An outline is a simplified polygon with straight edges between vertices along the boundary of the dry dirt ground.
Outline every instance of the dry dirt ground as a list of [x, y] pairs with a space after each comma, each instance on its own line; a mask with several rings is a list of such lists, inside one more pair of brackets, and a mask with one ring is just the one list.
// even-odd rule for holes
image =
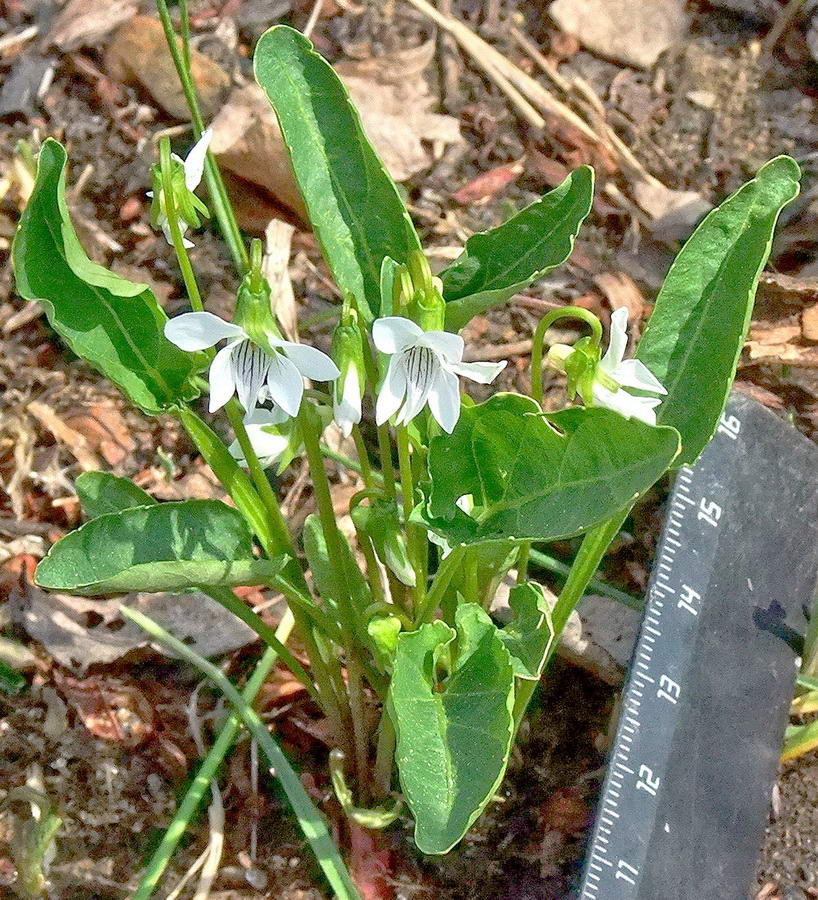
[[[191, 715], [209, 738], [225, 711], [205, 687], [192, 706], [196, 674], [145, 649], [108, 653], [119, 627], [102, 604], [65, 603], [71, 626], [54, 629], [51, 602], [31, 585], [32, 568], [54, 540], [80, 520], [71, 482], [85, 468], [103, 468], [130, 477], [160, 498], [220, 496], [214, 480], [172, 419], [147, 420], [61, 346], [38, 311], [15, 296], [7, 253], [27, 187], [25, 148], [52, 134], [67, 143], [70, 154], [69, 203], [88, 253], [133, 279], [151, 283], [170, 315], [184, 308], [171, 252], [148, 226], [146, 193], [157, 133], [168, 128], [183, 151], [191, 135], [161, 87], [169, 67], [139, 77], [121, 62], [144, 57], [156, 31], [131, 16], [151, 5], [72, 2], [74, 23], [52, 1], [8, 0], [0, 4], [0, 560], [0, 628], [27, 648], [26, 693], [0, 696], [0, 793], [33, 778], [58, 805], [64, 821], [50, 875], [54, 898], [127, 897], [196, 764]], [[526, 388], [531, 332], [542, 312], [556, 302], [578, 302], [605, 317], [623, 303], [642, 322], [676, 248], [701, 214], [777, 153], [790, 152], [804, 164], [804, 192], [783, 220], [739, 374], [742, 387], [814, 438], [818, 435], [818, 212], [816, 188], [818, 63], [809, 4], [789, 22], [779, 0], [675, 3], [688, 16], [675, 42], [645, 69], [593, 53], [549, 19], [545, 0], [454, 0], [438, 3], [499, 50], [506, 58], [608, 138], [595, 144], [560, 113], [546, 116], [543, 128], [530, 123], [471, 55], [462, 53], [406, 2], [325, 0], [312, 35], [321, 52], [382, 88], [399, 51], [432, 48], [424, 64], [413, 63], [432, 110], [450, 117], [400, 138], [396, 164], [415, 167], [403, 182], [410, 209], [434, 260], [442, 264], [468, 234], [494, 224], [559, 182], [574, 165], [591, 162], [600, 174], [597, 201], [570, 262], [507, 307], [476, 319], [466, 336], [474, 358], [511, 358], [503, 386]], [[410, 849], [408, 822], [387, 832], [375, 847], [334, 821], [373, 897], [533, 900], [568, 896], [577, 874], [601, 772], [614, 691], [581, 670], [559, 663], [548, 674], [501, 794], [459, 848], [442, 860], [423, 860]], [[251, 745], [243, 741], [231, 757], [222, 780], [226, 844], [213, 898], [320, 898], [316, 873], [274, 785], [259, 777]], [[818, 765], [810, 756], [784, 769], [758, 877], [759, 899], [818, 897]], [[243, 225], [257, 234], [274, 215], [300, 226], [293, 237], [291, 273], [300, 332], [326, 348], [336, 296], [286, 184], [253, 184], [245, 174], [230, 183]], [[275, 20], [304, 27], [315, 5], [305, 0], [203, 0], [192, 5], [196, 44], [228, 81], [213, 75], [213, 91], [247, 77], [253, 42]], [[282, 671], [268, 685], [261, 709], [298, 764], [317, 803], [336, 814], [322, 766], [325, 750], [319, 713]], [[604, 566], [606, 579], [636, 595], [645, 585], [662, 513], [659, 490], [640, 509]], [[208, 230], [198, 237], [192, 258], [211, 309], [230, 312], [236, 282], [219, 237]], [[208, 843], [206, 819], [191, 829], [162, 886], [165, 897]], [[294, 519], [306, 516], [313, 504], [295, 464], [277, 485]], [[0, 817], [0, 896], [13, 883], [10, 819]], [[239, 680], [259, 651], [253, 644], [224, 657], [227, 670]], [[389, 871], [387, 883], [371, 876], [365, 861], [375, 859]], [[569, 85], [560, 86], [530, 51], [532, 45]], [[576, 548], [568, 542], [550, 550], [567, 559]], [[423, 156], [407, 162], [410, 140]], [[561, 388], [557, 382], [546, 387], [557, 404]], [[617, 138], [634, 161], [625, 166]]]

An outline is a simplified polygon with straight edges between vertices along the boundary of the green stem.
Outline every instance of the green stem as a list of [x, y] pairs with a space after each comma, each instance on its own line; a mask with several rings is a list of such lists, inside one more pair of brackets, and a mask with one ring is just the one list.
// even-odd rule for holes
[[201, 590], [213, 599], [252, 629], [266, 645], [276, 651], [281, 661], [285, 665], [300, 684], [304, 687], [315, 702], [321, 705], [321, 699], [312, 679], [295, 656], [278, 638], [273, 628], [269, 626], [245, 603], [234, 594], [232, 590], [226, 588], [208, 587]]
[[[377, 435], [379, 454], [383, 479], [383, 486], [388, 499], [396, 499], [395, 474], [392, 459], [390, 438], [388, 424], [384, 424], [377, 427]], [[376, 400], [376, 391], [379, 381], [379, 368], [368, 340], [363, 339], [364, 361], [368, 384], [374, 400]]]
[[517, 574], [517, 584], [523, 584], [527, 580], [528, 574], [528, 563], [531, 552], [531, 541], [525, 541], [520, 546], [516, 562]]
[[165, 212], [168, 222], [172, 243], [176, 254], [191, 306], [194, 311], [203, 311], [204, 306], [195, 276], [184, 243], [184, 239], [179, 223], [179, 218], [175, 203], [175, 198], [172, 187], [171, 172], [170, 143], [169, 138], [163, 138], [160, 144], [160, 169], [162, 181], [162, 189], [165, 206]]
[[384, 708], [380, 722], [373, 779], [373, 789], [376, 801], [384, 800], [390, 793], [394, 766], [395, 730], [387, 710]]
[[305, 835], [327, 879], [339, 898], [346, 900], [360, 900], [360, 896], [328, 831], [326, 824], [310, 799], [299, 777], [257, 713], [246, 701], [220, 669], [197, 654], [148, 617], [134, 609], [121, 607], [122, 614], [198, 669], [225, 695], [266, 756], [275, 775], [281, 785]]
[[[165, 831], [161, 841], [152, 856], [132, 900], [148, 900], [154, 891], [189, 824], [195, 815], [211, 782], [215, 778], [224, 759], [235, 742], [241, 726], [241, 721], [237, 713], [233, 712], [222, 727], [215, 742], [206, 755], [195, 777], [189, 786], [170, 825]], [[241, 695], [248, 705], [253, 703], [276, 662], [278, 655], [274, 649], [268, 648], [262, 656]], [[283, 643], [288, 639], [293, 626], [292, 614], [286, 614], [275, 633], [278, 640]]]
[[[582, 598], [591, 580], [611, 543], [618, 533], [631, 509], [631, 504], [625, 510], [599, 525], [586, 534], [564, 586], [552, 611], [552, 622], [555, 636], [551, 646], [550, 656], [554, 654], [563, 630], [572, 612]], [[518, 729], [538, 682], [533, 680], [518, 680], [518, 684], [514, 707], [515, 733]]]
[[462, 563], [467, 549], [465, 545], [460, 545], [453, 548], [442, 561], [434, 578], [431, 588], [425, 597], [422, 606], [416, 610], [415, 621], [417, 626], [431, 620], [434, 613], [438, 608], [447, 590], [456, 571]]
[[[264, 505], [277, 545], [287, 548], [290, 556], [295, 557], [292, 539], [275, 493], [254, 449], [244, 424], [241, 409], [234, 397], [226, 406], [227, 416], [241, 449], [254, 485]], [[306, 590], [307, 586], [302, 573], [299, 586]]]
[[602, 325], [598, 318], [589, 311], [575, 306], [566, 306], [553, 310], [541, 319], [533, 335], [531, 358], [531, 396], [542, 407], [543, 393], [542, 375], [543, 361], [543, 348], [545, 333], [556, 321], [562, 318], [573, 318], [580, 319], [592, 328], [594, 343], [598, 346], [602, 339]]
[[374, 489], [376, 485], [367, 449], [360, 430], [359, 426], [354, 425], [352, 429], [352, 435], [359, 461], [360, 470], [366, 489]]
[[[363, 466], [356, 460], [322, 443], [320, 446], [322, 454], [324, 457], [342, 465], [348, 469], [363, 475]], [[380, 472], [370, 468], [371, 477], [373, 484], [367, 489], [376, 489], [380, 488], [382, 493], [384, 480]]]
[[[349, 678], [350, 715], [354, 736], [354, 757], [356, 764], [359, 789], [365, 793], [367, 784], [368, 768], [365, 763], [368, 753], [365, 733], [366, 711], [360, 683], [360, 669], [353, 638], [357, 628], [357, 619], [346, 579], [339, 572], [339, 577], [335, 578], [335, 598], [341, 618], [342, 640]], [[341, 538], [335, 516], [330, 487], [320, 447], [320, 422], [310, 404], [304, 403], [299, 416], [306, 454], [322, 528], [330, 560], [343, 560]]]
[[[205, 176], [214, 212], [239, 274], [243, 275], [249, 267], [249, 257], [218, 166], [212, 153], [208, 151], [205, 163]], [[204, 130], [204, 123], [190, 69], [185, 63], [185, 57], [189, 52], [189, 47], [180, 52], [178, 39], [175, 33], [166, 0], [156, 0], [157, 8], [164, 31], [167, 43], [190, 113], [195, 135], [198, 140]], [[186, 16], [186, 6], [183, 10], [183, 24]]]
[[[597, 578], [592, 578], [588, 585], [589, 589], [597, 594], [608, 597], [636, 611], [644, 611], [644, 602], [641, 598], [633, 596]], [[564, 579], [570, 574], [571, 566], [552, 556], [531, 548], [529, 556], [531, 563]]]
[[423, 563], [423, 554], [425, 543], [421, 549], [421, 541], [426, 542], [422, 528], [409, 522], [414, 506], [414, 486], [408, 430], [405, 425], [398, 425], [395, 430], [398, 453], [404, 525], [407, 537], [407, 546], [415, 576], [414, 598], [413, 609], [407, 610], [410, 614], [422, 604], [425, 591], [425, 567]]

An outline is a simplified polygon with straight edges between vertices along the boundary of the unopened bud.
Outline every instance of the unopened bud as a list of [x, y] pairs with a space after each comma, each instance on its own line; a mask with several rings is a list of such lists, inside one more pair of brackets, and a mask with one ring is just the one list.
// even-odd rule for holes
[[566, 366], [568, 358], [575, 352], [573, 346], [558, 343], [550, 346], [547, 356], [547, 363], [550, 367], [562, 372], [566, 372]]

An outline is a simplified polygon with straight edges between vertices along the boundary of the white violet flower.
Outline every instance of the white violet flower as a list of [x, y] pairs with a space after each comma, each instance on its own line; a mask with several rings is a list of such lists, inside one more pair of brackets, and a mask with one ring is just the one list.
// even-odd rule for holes
[[[190, 150], [187, 156], [184, 160], [173, 152], [171, 158], [182, 165], [184, 172], [184, 178], [186, 189], [192, 193], [198, 187], [202, 180], [206, 156], [212, 137], [212, 129], [208, 128], [204, 131], [199, 139]], [[172, 239], [166, 213], [163, 208], [155, 224], [162, 229], [168, 244], [172, 245]], [[190, 249], [194, 244], [184, 236], [188, 228], [187, 223], [180, 219], [178, 224], [183, 236], [183, 247]], [[153, 199], [154, 191], [147, 191], [147, 196]]]
[[210, 312], [192, 312], [179, 315], [165, 324], [165, 336], [180, 349], [187, 351], [199, 351], [215, 346], [220, 340], [228, 340], [228, 344], [216, 353], [209, 370], [210, 392], [209, 410], [214, 412], [224, 406], [235, 392], [247, 414], [252, 413], [261, 397], [267, 396], [288, 416], [297, 416], [304, 391], [303, 378], [324, 382], [335, 381], [340, 371], [327, 355], [313, 347], [284, 340], [271, 335], [267, 336], [268, 350], [253, 341], [239, 325], [225, 321]]
[[378, 350], [391, 356], [387, 372], [376, 403], [376, 421], [380, 426], [398, 411], [396, 424], [405, 424], [415, 418], [427, 403], [432, 414], [442, 429], [448, 433], [453, 431], [460, 415], [460, 394], [458, 376], [463, 376], [478, 383], [489, 384], [502, 370], [507, 363], [463, 362], [464, 341], [459, 335], [442, 331], [425, 332], [411, 320], [401, 317], [385, 317], [375, 321], [372, 331], [373, 341]]
[[[267, 409], [257, 408], [245, 418], [244, 424], [252, 446], [263, 468], [268, 468], [276, 464], [282, 457], [289, 447], [290, 439], [287, 435], [271, 430], [271, 426], [281, 425], [290, 418], [279, 408]], [[229, 452], [243, 467], [247, 466], [245, 457], [238, 440], [234, 440], [228, 448]]]
[[636, 396], [622, 389], [632, 388], [665, 396], [668, 392], [643, 362], [635, 359], [624, 359], [628, 341], [627, 329], [628, 313], [626, 307], [620, 307], [612, 314], [609, 346], [599, 364], [593, 385], [593, 398], [596, 405], [613, 410], [628, 418], [638, 419], [650, 425], [656, 425], [656, 408], [662, 403], [661, 398]]

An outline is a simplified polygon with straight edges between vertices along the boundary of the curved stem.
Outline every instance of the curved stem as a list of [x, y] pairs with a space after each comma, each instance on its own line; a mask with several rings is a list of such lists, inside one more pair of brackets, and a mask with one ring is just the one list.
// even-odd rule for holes
[[602, 339], [602, 326], [600, 320], [589, 311], [577, 306], [566, 306], [553, 310], [541, 319], [533, 335], [531, 358], [532, 397], [541, 407], [543, 396], [542, 374], [543, 362], [543, 348], [545, 333], [557, 320], [564, 318], [573, 318], [581, 320], [592, 328], [594, 344], [598, 346]]

